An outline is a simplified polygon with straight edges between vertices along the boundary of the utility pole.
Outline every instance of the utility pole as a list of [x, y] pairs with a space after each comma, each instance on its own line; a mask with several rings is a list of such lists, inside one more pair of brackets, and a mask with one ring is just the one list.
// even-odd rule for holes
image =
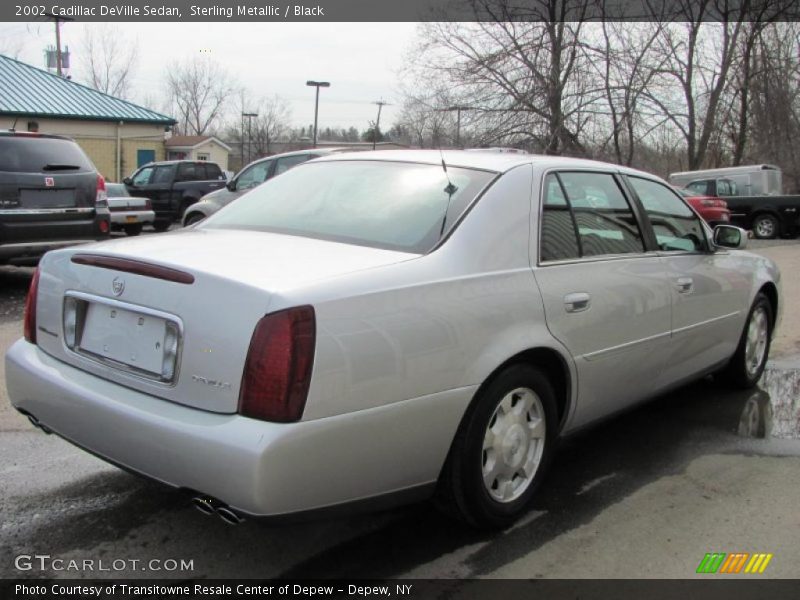
[[330, 82], [308, 80], [305, 85], [309, 86], [316, 87], [315, 110], [314, 123], [313, 144], [313, 148], [317, 147], [318, 114], [319, 98], [319, 87], [330, 87]]
[[258, 117], [258, 113], [246, 113], [242, 112], [242, 117], [248, 117], [248, 141], [247, 150], [248, 158], [247, 163], [251, 162], [252, 136], [252, 118]]
[[372, 149], [375, 150], [376, 148], [377, 137], [379, 130], [380, 119], [382, 107], [390, 104], [386, 102], [381, 99], [381, 100], [374, 102], [378, 107], [378, 111], [377, 115], [376, 124], [373, 130], [373, 142]]
[[62, 76], [62, 56], [60, 32], [60, 23], [63, 21], [74, 21], [74, 18], [65, 17], [46, 12], [43, 16], [53, 20], [55, 25], [56, 43], [56, 67], [58, 76]]
[[444, 111], [453, 112], [453, 111], [457, 112], [457, 119], [456, 142], [456, 146], [459, 147], [461, 146], [460, 141], [460, 133], [461, 113], [462, 111], [467, 112], [465, 111], [473, 110], [473, 108], [468, 106], [462, 106], [458, 105], [445, 108]]

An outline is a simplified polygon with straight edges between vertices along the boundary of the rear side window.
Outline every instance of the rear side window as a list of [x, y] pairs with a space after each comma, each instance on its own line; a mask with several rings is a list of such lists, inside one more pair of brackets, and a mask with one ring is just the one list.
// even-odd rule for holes
[[541, 231], [541, 261], [566, 260], [580, 257], [580, 252], [578, 244], [577, 232], [571, 211], [558, 178], [555, 174], [547, 174], [545, 182]]
[[181, 163], [178, 168], [176, 180], [180, 182], [195, 181], [205, 180], [205, 170], [202, 164], [190, 163]]
[[613, 255], [644, 252], [645, 248], [642, 234], [634, 213], [613, 175], [605, 173], [574, 172], [547, 175], [545, 182], [545, 193], [543, 209], [541, 260], [546, 261], [590, 256]]
[[206, 177], [207, 180], [215, 180], [224, 179], [224, 175], [218, 165], [214, 163], [205, 163]]
[[274, 176], [276, 176], [284, 172], [297, 165], [307, 161], [311, 158], [311, 155], [305, 154], [301, 155], [298, 155], [280, 158], [277, 161], [275, 172]]
[[164, 165], [162, 166], [155, 167], [154, 172], [152, 179], [153, 184], [170, 184], [173, 178], [174, 166], [170, 165]]
[[42, 137], [12, 136], [0, 136], [0, 171], [9, 172], [32, 173], [82, 172], [95, 170], [94, 166], [79, 146], [72, 140]]
[[659, 249], [663, 251], [684, 251], [689, 252], [704, 251], [708, 248], [701, 220], [685, 203], [682, 199], [668, 188], [660, 183], [649, 180], [630, 176], [628, 180], [639, 198], [651, 223], [655, 234]]

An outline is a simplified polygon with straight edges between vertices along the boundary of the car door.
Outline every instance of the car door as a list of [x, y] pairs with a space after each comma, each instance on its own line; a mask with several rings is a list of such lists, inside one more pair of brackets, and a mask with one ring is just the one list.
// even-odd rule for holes
[[722, 249], [712, 251], [702, 220], [667, 186], [657, 181], [641, 177], [628, 176], [627, 181], [638, 199], [651, 225], [669, 284], [672, 307], [672, 321], [669, 359], [659, 386], [668, 386], [725, 362], [734, 353], [746, 315], [750, 283], [746, 275], [739, 272], [737, 262], [730, 252]]
[[573, 355], [578, 378], [578, 404], [569, 427], [577, 427], [624, 407], [650, 394], [663, 368], [670, 335], [670, 293], [665, 280], [663, 263], [655, 252], [648, 249], [636, 206], [626, 196], [618, 176], [611, 172], [562, 171], [545, 173], [542, 187], [537, 265], [534, 274], [543, 299], [548, 329]]

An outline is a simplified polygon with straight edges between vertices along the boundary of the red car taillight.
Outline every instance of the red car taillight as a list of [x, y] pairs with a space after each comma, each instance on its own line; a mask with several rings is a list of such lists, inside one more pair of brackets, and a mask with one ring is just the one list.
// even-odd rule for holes
[[314, 358], [316, 333], [315, 314], [313, 306], [301, 306], [266, 315], [257, 324], [250, 342], [241, 385], [238, 412], [244, 416], [276, 422], [290, 422], [299, 420], [304, 410], [309, 388]]
[[97, 175], [96, 194], [96, 206], [104, 207], [108, 207], [108, 198], [106, 190], [106, 186], [104, 177], [98, 173]]
[[37, 300], [39, 277], [39, 268], [37, 267], [33, 274], [25, 304], [24, 311], [24, 338], [32, 344], [36, 344], [36, 316]]

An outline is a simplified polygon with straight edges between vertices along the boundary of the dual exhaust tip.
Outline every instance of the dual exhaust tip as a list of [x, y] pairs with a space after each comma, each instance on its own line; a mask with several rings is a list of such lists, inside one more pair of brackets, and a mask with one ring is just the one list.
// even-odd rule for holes
[[[230, 525], [239, 525], [244, 519], [222, 502], [208, 496], [194, 496], [191, 501], [194, 506], [202, 513], [208, 515], [217, 515], [226, 523]], [[48, 427], [43, 424], [34, 416], [30, 414], [25, 414], [32, 425], [47, 434], [53, 433]]]
[[194, 507], [205, 515], [217, 515], [226, 523], [230, 525], [239, 525], [244, 519], [227, 506], [215, 499], [208, 496], [194, 496], [191, 501]]

